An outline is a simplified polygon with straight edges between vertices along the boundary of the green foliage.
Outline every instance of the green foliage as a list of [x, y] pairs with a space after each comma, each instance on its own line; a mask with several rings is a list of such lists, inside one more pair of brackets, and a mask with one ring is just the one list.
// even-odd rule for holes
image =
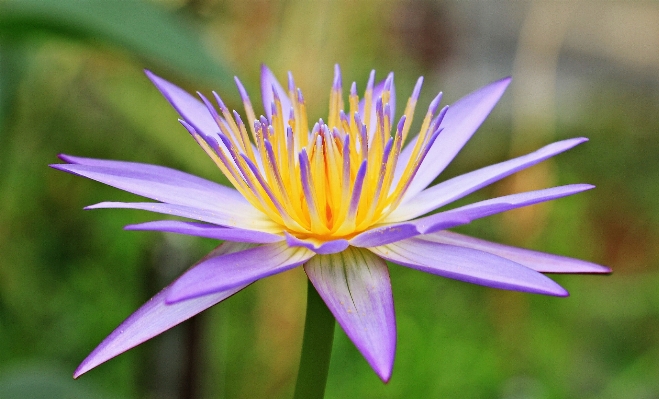
[[87, 42], [91, 46], [104, 45], [127, 51], [141, 60], [150, 62], [195, 80], [203, 80], [224, 86], [231, 78], [226, 69], [218, 60], [211, 57], [190, 21], [185, 21], [155, 5], [148, 2], [134, 0], [120, 1], [80, 0], [5, 0], [0, 5], [0, 33], [3, 37], [24, 40], [29, 36], [40, 35], [59, 35]]

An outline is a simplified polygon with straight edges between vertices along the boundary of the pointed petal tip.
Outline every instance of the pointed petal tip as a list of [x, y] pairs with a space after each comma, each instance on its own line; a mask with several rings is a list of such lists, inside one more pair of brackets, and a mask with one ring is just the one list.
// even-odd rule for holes
[[148, 69], [144, 69], [144, 72], [146, 76], [150, 79], [151, 79], [158, 76], [153, 73], [153, 72]]
[[512, 80], [512, 76], [507, 76], [492, 83], [494, 84], [501, 84], [507, 86], [509, 85]]
[[160, 84], [167, 81], [166, 80], [147, 69], [144, 69], [144, 72], [148, 79], [152, 81], [152, 83], [158, 87], [160, 90]]
[[414, 101], [417, 101], [420, 94], [420, 93], [424, 79], [424, 77], [422, 76], [420, 76], [417, 81], [413, 90], [411, 97]]
[[392, 364], [378, 369], [374, 369], [375, 373], [376, 373], [383, 383], [387, 384], [390, 380], [392, 375], [393, 363]]
[[574, 187], [575, 192], [587, 191], [595, 188], [596, 186], [591, 184], [583, 183], [579, 184], [576, 184], [570, 185]]
[[73, 375], [73, 379], [78, 379], [82, 374], [86, 373], [89, 369], [83, 367], [84, 361], [83, 364], [79, 365], [77, 369], [74, 371]]
[[599, 267], [595, 268], [594, 269], [594, 270], [587, 273], [588, 274], [598, 274], [609, 275], [613, 273], [612, 269], [610, 267], [599, 265], [595, 265]]
[[[65, 162], [70, 163], [75, 163], [73, 159], [74, 159], [74, 157], [66, 154], [61, 153], [57, 155], [57, 158]], [[52, 167], [56, 164], [52, 164], [54, 165], [49, 165]]]
[[564, 271], [560, 270], [542, 271], [543, 274], [559, 274], [582, 275], [589, 275], [593, 274], [598, 275], [611, 275], [614, 271], [609, 267], [595, 264], [588, 262], [586, 267], [576, 271]]

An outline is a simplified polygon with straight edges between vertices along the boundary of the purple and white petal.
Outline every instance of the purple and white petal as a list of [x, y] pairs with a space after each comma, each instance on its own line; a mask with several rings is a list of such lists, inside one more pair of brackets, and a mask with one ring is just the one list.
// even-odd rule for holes
[[485, 252], [469, 248], [437, 243], [417, 238], [409, 239], [379, 247], [369, 248], [375, 254], [389, 261], [419, 270], [449, 278], [490, 287], [525, 292], [557, 296], [567, 296], [568, 292], [552, 280], [540, 273], [507, 259]]
[[[74, 379], [102, 363], [144, 342], [182, 322], [238, 292], [248, 284], [227, 290], [171, 305], [165, 303], [165, 299], [170, 291], [171, 286], [165, 288], [148, 301], [122, 323], [106, 338], [99, 345], [79, 366], [74, 373]], [[226, 242], [222, 244], [205, 258], [247, 249], [251, 245]]]
[[147, 76], [176, 110], [180, 116], [196, 129], [199, 133], [216, 138], [219, 128], [204, 103], [184, 90], [147, 70], [144, 70]]
[[121, 202], [102, 202], [97, 204], [85, 207], [86, 210], [95, 209], [135, 209], [170, 215], [174, 216], [178, 216], [223, 226], [227, 226], [251, 230], [256, 230], [270, 233], [277, 234], [282, 232], [282, 227], [266, 217], [262, 216], [255, 218], [247, 218], [243, 215], [225, 212], [219, 212], [212, 210], [184, 206], [180, 205], [150, 202], [129, 203]]
[[[514, 209], [560, 198], [588, 190], [595, 187], [588, 184], [573, 184], [509, 195], [486, 200], [411, 221], [423, 235], [465, 224], [477, 219]], [[461, 220], [462, 222], [455, 224]]]
[[166, 203], [210, 210], [229, 215], [239, 213], [245, 218], [254, 217], [263, 217], [262, 213], [252, 206], [237, 190], [191, 175], [169, 168], [153, 165], [129, 162], [98, 160], [62, 156], [63, 159], [76, 161], [74, 164], [55, 164], [50, 167], [73, 174], [89, 178], [134, 194]]
[[[429, 185], [454, 158], [485, 119], [499, 100], [510, 82], [511, 78], [504, 78], [475, 91], [462, 98], [450, 106], [440, 126], [443, 130], [426, 156], [406, 193], [404, 198], [411, 198]], [[401, 153], [400, 160], [408, 160], [416, 139], [413, 139]], [[405, 166], [405, 162], [400, 162], [397, 167], [395, 175], [396, 182], [400, 177]]]
[[304, 247], [318, 254], [331, 254], [343, 251], [349, 246], [349, 242], [344, 239], [339, 239], [328, 241], [322, 241], [310, 238], [306, 239], [300, 239], [286, 232], [285, 231], [286, 242], [291, 247]]
[[272, 105], [274, 101], [273, 88], [275, 89], [281, 103], [284, 123], [284, 126], [288, 126], [288, 120], [292, 106], [287, 92], [278, 81], [270, 69], [266, 65], [261, 65], [261, 85], [262, 99], [265, 113], [269, 121], [272, 121]]
[[473, 171], [445, 181], [424, 190], [404, 202], [385, 219], [386, 222], [396, 222], [415, 218], [461, 198], [479, 189], [519, 171], [536, 164], [586, 141], [586, 138], [574, 138], [550, 144], [532, 153]]
[[215, 239], [249, 243], [261, 244], [278, 242], [284, 240], [283, 236], [260, 231], [235, 228], [222, 227], [208, 224], [182, 221], [172, 220], [162, 220], [136, 224], [128, 225], [123, 228], [126, 230], [149, 231], [155, 231], [168, 232]]
[[302, 247], [290, 247], [284, 242], [263, 245], [243, 251], [215, 257], [208, 259], [189, 270], [176, 280], [173, 284], [166, 299], [167, 303], [174, 303], [230, 289], [275, 274], [285, 271], [300, 265], [314, 256], [314, 252]]
[[396, 325], [390, 280], [386, 262], [366, 250], [351, 247], [342, 252], [329, 255], [319, 255], [309, 260], [304, 267], [310, 280], [340, 325], [380, 378], [386, 383], [391, 376], [396, 346]]
[[419, 239], [445, 244], [475, 249], [505, 258], [542, 273], [592, 273], [603, 274], [610, 273], [611, 269], [607, 267], [577, 259], [535, 251], [505, 245], [471, 237], [448, 231], [440, 231], [428, 235], [418, 236]]

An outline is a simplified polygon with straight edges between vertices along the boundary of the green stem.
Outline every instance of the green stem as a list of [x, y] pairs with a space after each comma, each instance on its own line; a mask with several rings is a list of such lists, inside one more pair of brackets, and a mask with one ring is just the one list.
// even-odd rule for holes
[[334, 333], [335, 319], [310, 281], [308, 280], [306, 317], [301, 357], [295, 391], [294, 399], [322, 399], [324, 395], [329, 368]]

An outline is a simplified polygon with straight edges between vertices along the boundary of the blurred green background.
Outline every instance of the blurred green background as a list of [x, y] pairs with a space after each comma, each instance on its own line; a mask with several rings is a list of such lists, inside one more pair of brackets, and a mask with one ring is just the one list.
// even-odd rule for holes
[[141, 72], [146, 67], [192, 91], [217, 89], [231, 108], [242, 110], [231, 77], [239, 75], [257, 105], [259, 64], [265, 62], [282, 80], [290, 69], [303, 90], [313, 118], [325, 117], [334, 62], [342, 65], [345, 86], [354, 79], [362, 90], [372, 67], [382, 77], [394, 70], [399, 99], [408, 96], [418, 75], [427, 77], [420, 103], [422, 108], [441, 89], [448, 103], [495, 79], [513, 74], [513, 83], [488, 120], [440, 179], [525, 153], [558, 139], [587, 135], [591, 142], [470, 196], [466, 201], [559, 184], [587, 182], [598, 188], [578, 196], [477, 221], [460, 231], [501, 242], [590, 260], [614, 268], [611, 276], [554, 276], [572, 295], [563, 299], [495, 290], [436, 277], [395, 266], [391, 268], [398, 326], [398, 347], [392, 380], [384, 386], [341, 330], [337, 328], [326, 398], [659, 398], [659, 139], [659, 4], [655, 2], [401, 1], [289, 1], [164, 0], [158, 1], [0, 0], [0, 398], [287, 398], [292, 394], [301, 344], [306, 284], [300, 268], [256, 283], [234, 297], [73, 381], [70, 376], [80, 361], [128, 315], [218, 243], [209, 240], [159, 233], [122, 231], [123, 225], [158, 219], [158, 215], [128, 210], [82, 211], [84, 206], [106, 200], [131, 201], [137, 197], [103, 185], [49, 169], [59, 153], [162, 164], [222, 182], [219, 172], [176, 121], [177, 115]]

